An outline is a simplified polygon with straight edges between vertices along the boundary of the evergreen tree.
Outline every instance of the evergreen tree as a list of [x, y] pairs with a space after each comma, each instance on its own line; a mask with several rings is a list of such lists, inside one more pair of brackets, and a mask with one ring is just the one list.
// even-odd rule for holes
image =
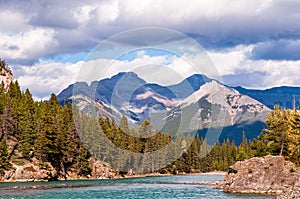
[[5, 138], [0, 141], [0, 176], [2, 176], [3, 175], [5, 170], [7, 170], [11, 168], [10, 159], [9, 161], [9, 156], [7, 148], [6, 138]]
[[300, 166], [299, 157], [299, 150], [300, 152], [299, 145], [300, 133], [299, 129], [300, 123], [299, 114], [298, 110], [294, 110], [280, 109], [279, 106], [275, 106], [274, 109], [267, 117], [268, 120], [266, 121], [267, 127], [264, 132], [262, 132], [258, 139], [253, 141], [251, 144], [251, 148], [256, 151], [255, 155], [260, 156], [269, 154], [274, 155], [282, 155], [286, 158], [294, 162]]
[[128, 120], [127, 117], [123, 116], [121, 119], [119, 127], [124, 133], [128, 134], [130, 131], [128, 124]]
[[91, 169], [87, 160], [89, 159], [90, 155], [88, 151], [83, 147], [81, 146], [79, 150], [79, 155], [77, 157], [77, 161], [76, 166], [78, 175], [85, 176], [90, 175], [92, 170]]
[[282, 155], [287, 156], [288, 154], [288, 149], [289, 135], [289, 131], [287, 115], [287, 111], [284, 109], [280, 110], [279, 106], [275, 106], [273, 111], [267, 116], [267, 122], [266, 120], [267, 128], [266, 127], [265, 132], [260, 138], [268, 147], [268, 151], [273, 155]]
[[300, 115], [299, 110], [292, 110], [294, 111], [289, 111], [289, 115], [288, 119], [289, 125], [289, 142], [288, 147], [289, 155], [289, 159], [294, 162], [298, 165], [300, 165]]
[[0, 119], [1, 119], [1, 131], [0, 139], [1, 141], [3, 137], [9, 138], [7, 137], [12, 136], [15, 134], [17, 126], [17, 122], [15, 118], [14, 117], [14, 112], [13, 108], [12, 108], [10, 103], [10, 99], [9, 98], [6, 106]]
[[35, 113], [34, 102], [32, 98], [32, 96], [29, 90], [27, 88], [25, 92], [26, 93], [22, 93], [21, 102], [22, 100], [22, 105], [18, 107], [17, 115], [18, 121], [18, 133], [20, 140], [21, 145], [20, 150], [22, 153], [24, 159], [30, 160], [31, 156], [30, 152], [33, 150], [34, 140], [36, 139], [35, 128], [35, 119], [34, 117]]

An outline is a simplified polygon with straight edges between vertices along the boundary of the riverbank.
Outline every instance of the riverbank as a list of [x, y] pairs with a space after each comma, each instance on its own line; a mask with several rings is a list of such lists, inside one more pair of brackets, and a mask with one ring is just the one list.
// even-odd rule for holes
[[[177, 178], [179, 177], [188, 178], [192, 177], [196, 180], [189, 182], [184, 182], [180, 181], [175, 183], [173, 182], [174, 185], [178, 184], [189, 185], [217, 185], [223, 181], [223, 177], [218, 180], [209, 180], [212, 178], [215, 176], [223, 176], [223, 172], [210, 172], [208, 173], [202, 173], [182, 174], [178, 175], [168, 174], [153, 173], [149, 174], [140, 174], [129, 176], [120, 177], [112, 179], [72, 179], [68, 180], [48, 181], [28, 181], [20, 180], [5, 182], [0, 182], [0, 194], [5, 193], [22, 191], [39, 190], [43, 190], [72, 188], [89, 187], [99, 186], [104, 182], [108, 184], [112, 184], [119, 183], [124, 179], [139, 181], [143, 181], [148, 180], [145, 178], [158, 177], [173, 177]], [[208, 180], [203, 180], [201, 181], [197, 180], [203, 178]]]
[[116, 178], [113, 179], [131, 178], [138, 178], [153, 177], [157, 177], [174, 176], [178, 176], [197, 175], [219, 175], [226, 176], [224, 175], [228, 172], [220, 171], [211, 171], [213, 172], [209, 172], [201, 173], [203, 172], [191, 173], [184, 173], [172, 174], [170, 173], [162, 174], [158, 172], [145, 174], [139, 174], [129, 175], [119, 176]]
[[[218, 171], [211, 171], [213, 172], [197, 173], [184, 173], [172, 174], [170, 173], [162, 174], [158, 172], [152, 173], [143, 174], [139, 174], [127, 175], [129, 174], [121, 175], [116, 175], [113, 177], [104, 177], [102, 176], [97, 178], [89, 177], [91, 178], [82, 177], [74, 178], [62, 179], [62, 178], [55, 180], [58, 181], [67, 181], [86, 180], [110, 180], [128, 178], [137, 178], [156, 177], [175, 176], [179, 176], [184, 175], [182, 176], [189, 175], [223, 175], [223, 176], [228, 172]], [[20, 182], [47, 182], [50, 180], [36, 179], [9, 179], [11, 180], [6, 180], [0, 181], [0, 183]]]
[[[9, 186], [0, 190], [0, 199], [20, 199], [24, 198], [29, 199], [36, 199], [34, 198], [45, 199], [70, 198], [70, 199], [81, 198], [145, 198], [149, 199], [164, 198], [178, 198], [187, 199], [210, 198], [227, 199], [240, 198], [249, 199], [253, 198], [260, 199], [267, 199], [263, 196], [259, 197], [259, 196], [252, 197], [251, 195], [235, 195], [227, 194], [220, 190], [214, 189], [213, 186], [207, 186], [195, 184], [193, 182], [214, 181], [219, 181], [223, 180], [223, 177], [219, 175], [174, 175], [176, 176], [153, 177], [137, 178], [125, 179], [127, 178], [111, 180], [90, 180], [68, 181], [42, 182], [18, 183], [6, 183], [0, 184], [0, 186]], [[14, 187], [13, 189], [9, 189], [9, 187]]]

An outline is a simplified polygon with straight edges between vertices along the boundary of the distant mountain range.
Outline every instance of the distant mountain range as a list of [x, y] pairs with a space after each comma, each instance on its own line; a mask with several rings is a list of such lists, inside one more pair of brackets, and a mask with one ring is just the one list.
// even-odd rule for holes
[[280, 107], [294, 109], [292, 108], [296, 108], [300, 106], [299, 102], [300, 100], [300, 88], [298, 87], [290, 87], [284, 86], [280, 87], [276, 87], [264, 90], [260, 90], [246, 89], [242, 87], [238, 86], [240, 87], [235, 87], [233, 88], [245, 95], [247, 95], [259, 101], [270, 108], [272, 110], [275, 105], [279, 105]]
[[[90, 113], [113, 118], [118, 122], [123, 115], [129, 118], [131, 126], [139, 125], [144, 119], [150, 119], [156, 128], [165, 132], [169, 132], [174, 135], [178, 132], [192, 132], [200, 134], [207, 137], [215, 137], [207, 134], [216, 133], [222, 142], [225, 138], [233, 139], [240, 144], [243, 130], [249, 139], [257, 137], [264, 127], [266, 116], [277, 101], [275, 100], [280, 98], [280, 92], [274, 90], [274, 95], [270, 94], [270, 91], [260, 91], [248, 90], [241, 87], [231, 88], [203, 75], [197, 74], [191, 76], [176, 85], [167, 86], [163, 86], [156, 84], [148, 83], [132, 72], [122, 72], [110, 78], [92, 82], [89, 86], [86, 82], [78, 82], [63, 90], [58, 96], [59, 101], [69, 100], [73, 101], [80, 109]], [[294, 94], [288, 93], [283, 101], [278, 101], [285, 106]], [[268, 95], [272, 98], [268, 100]]]

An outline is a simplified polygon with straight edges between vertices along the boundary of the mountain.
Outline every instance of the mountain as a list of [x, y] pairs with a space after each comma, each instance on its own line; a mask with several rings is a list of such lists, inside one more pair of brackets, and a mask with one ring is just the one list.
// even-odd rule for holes
[[[130, 72], [126, 73], [122, 72], [110, 78], [92, 82], [90, 86], [86, 83], [80, 82], [71, 85], [65, 89], [57, 96], [60, 101], [63, 101], [64, 99], [77, 101], [81, 100], [87, 102], [93, 101], [98, 103], [101, 107], [105, 107], [106, 113], [105, 111], [104, 116], [115, 115], [125, 115], [135, 122], [142, 122], [145, 118], [149, 117], [149, 113], [150, 109], [154, 110], [167, 109], [175, 105], [176, 97], [170, 89], [156, 84], [148, 84], [134, 73]], [[80, 103], [81, 109], [87, 109], [88, 103]]]
[[174, 92], [174, 93], [178, 98], [183, 99], [189, 96], [195, 91], [199, 90], [201, 86], [208, 82], [211, 82], [212, 80], [206, 76], [202, 74], [195, 74], [187, 78], [181, 82], [175, 85], [168, 86], [169, 89]]
[[261, 131], [265, 127], [264, 123], [266, 116], [270, 111], [270, 109], [259, 102], [246, 95], [241, 94], [236, 90], [221, 84], [215, 80], [211, 80], [200, 87], [200, 89], [196, 91], [186, 98], [182, 100], [176, 108], [171, 112], [168, 115], [166, 124], [171, 124], [164, 127], [164, 131], [173, 132], [179, 131], [184, 132], [190, 132], [197, 129], [199, 134], [204, 137], [211, 138], [213, 144], [215, 140], [215, 136], [223, 140], [227, 138], [235, 139], [238, 144], [242, 139], [242, 132], [245, 131], [247, 138], [252, 139], [256, 137]]
[[248, 89], [241, 87], [235, 87], [233, 88], [245, 95], [247, 95], [255, 99], [264, 104], [271, 109], [273, 109], [275, 105], [279, 105], [280, 107], [293, 109], [294, 108], [300, 106], [299, 99], [300, 101], [300, 88], [298, 87], [293, 87], [283, 86], [281, 87], [276, 87], [264, 90], [258, 90]]
[[[193, 132], [210, 129], [225, 127], [221, 134], [222, 139], [228, 138], [233, 139], [237, 136], [235, 132], [238, 129], [240, 136], [243, 130], [247, 130], [251, 133], [246, 133], [249, 138], [254, 138], [259, 134], [264, 126], [263, 124], [270, 109], [254, 99], [240, 93], [236, 90], [220, 83], [203, 75], [199, 74], [192, 75], [176, 85], [164, 86], [156, 84], [147, 83], [136, 74], [132, 72], [125, 73], [123, 72], [109, 78], [93, 82], [89, 85], [82, 82], [78, 82], [65, 89], [57, 96], [61, 102], [65, 99], [74, 101], [80, 109], [91, 114], [105, 116], [116, 119], [117, 124], [123, 115], [127, 116], [132, 127], [139, 124], [146, 119], [150, 119], [156, 128], [175, 135], [179, 132]], [[252, 124], [260, 124], [258, 128], [254, 128], [254, 133], [249, 130]], [[205, 135], [209, 132], [199, 134]]]

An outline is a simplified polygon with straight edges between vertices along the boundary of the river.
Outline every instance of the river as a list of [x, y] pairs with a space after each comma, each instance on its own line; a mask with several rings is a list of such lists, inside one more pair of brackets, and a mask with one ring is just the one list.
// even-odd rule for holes
[[154, 198], [173, 199], [181, 198], [184, 199], [192, 199], [201, 198], [212, 199], [216, 198], [221, 199], [231, 199], [252, 198], [257, 199], [274, 198], [274, 196], [261, 195], [235, 194], [226, 194], [221, 190], [213, 189], [213, 186], [205, 185], [200, 185], [194, 184], [195, 182], [220, 180], [224, 179], [222, 175], [186, 175], [184, 176], [149, 177], [143, 178], [130, 178], [111, 180], [85, 180], [50, 182], [30, 182], [22, 183], [18, 182], [10, 183], [0, 183], [0, 198], [2, 199], [12, 198], [17, 199], [21, 198], [28, 199], [36, 198], [45, 199], [79, 199], [102, 198], [110, 198], [115, 199], [119, 198], [123, 199], [127, 198], [150, 199]]

